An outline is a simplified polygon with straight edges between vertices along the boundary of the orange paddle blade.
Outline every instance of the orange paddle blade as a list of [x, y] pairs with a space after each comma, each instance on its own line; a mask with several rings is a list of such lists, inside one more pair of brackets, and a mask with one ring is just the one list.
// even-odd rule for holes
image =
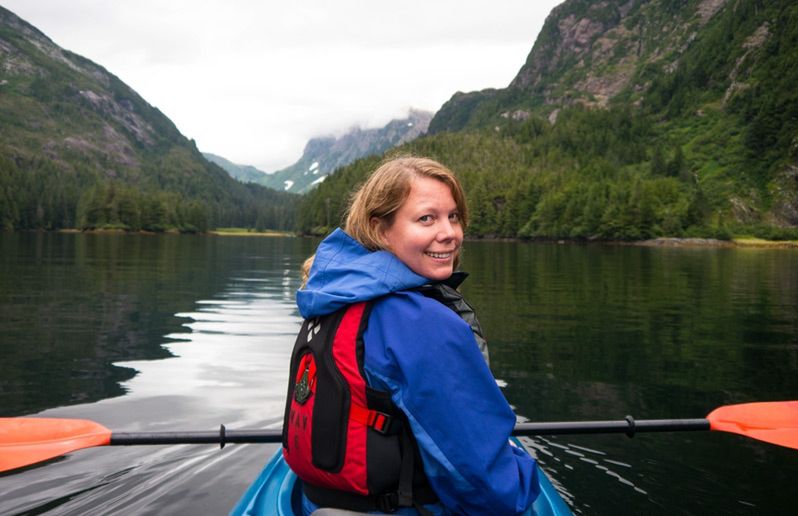
[[707, 416], [711, 430], [724, 431], [743, 435], [773, 444], [791, 448], [798, 449], [798, 401], [784, 401], [780, 402], [761, 402], [722, 406], [716, 409]]
[[90, 420], [34, 418], [0, 418], [0, 472], [22, 467], [60, 456], [75, 450], [97, 446], [109, 445], [112, 431], [97, 423]]

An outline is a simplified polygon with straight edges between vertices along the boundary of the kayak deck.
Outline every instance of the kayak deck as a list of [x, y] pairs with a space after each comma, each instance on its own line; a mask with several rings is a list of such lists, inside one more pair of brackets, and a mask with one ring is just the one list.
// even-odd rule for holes
[[[291, 516], [301, 513], [301, 485], [296, 476], [284, 460], [280, 449], [278, 449], [256, 479], [246, 491], [230, 514], [234, 516], [258, 516], [262, 515]], [[560, 495], [553, 486], [543, 470], [537, 465], [540, 490], [540, 494], [533, 504], [524, 514], [546, 516], [567, 516], [573, 514]]]

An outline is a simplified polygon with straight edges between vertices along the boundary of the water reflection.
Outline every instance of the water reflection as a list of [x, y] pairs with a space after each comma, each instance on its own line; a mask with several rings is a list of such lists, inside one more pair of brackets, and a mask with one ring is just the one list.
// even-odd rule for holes
[[[232, 277], [223, 291], [213, 299], [198, 300], [194, 311], [174, 314], [182, 320], [182, 330], [165, 336], [169, 341], [164, 346], [175, 358], [153, 361], [128, 361], [115, 364], [140, 371], [137, 376], [122, 385], [132, 397], [161, 395], [165, 392], [184, 398], [181, 403], [202, 403], [210, 413], [227, 414], [226, 424], [242, 426], [262, 423], [262, 414], [279, 414], [282, 407], [291, 344], [301, 321], [293, 302], [297, 273], [283, 268], [280, 275], [275, 271], [248, 271], [249, 275]], [[234, 415], [231, 408], [238, 408]]]
[[[629, 247], [469, 242], [465, 265], [473, 274], [463, 289], [478, 311], [490, 345], [494, 372], [507, 381], [506, 394], [520, 415], [538, 421], [621, 419], [628, 413], [640, 418], [702, 418], [712, 409], [723, 404], [760, 400], [796, 399], [798, 393], [798, 253], [793, 250], [651, 249]], [[630, 439], [622, 436], [561, 436], [533, 439], [547, 470], [573, 502], [575, 512], [609, 514], [789, 513], [792, 480], [798, 476], [798, 462], [793, 451], [735, 436], [705, 432], [701, 434], [643, 434]]]
[[[178, 296], [181, 304], [192, 309], [169, 312], [170, 304], [141, 303], [170, 324], [157, 326], [169, 330], [152, 339], [162, 347], [161, 359], [114, 361], [113, 368], [132, 372], [118, 387], [125, 396], [45, 410], [39, 416], [94, 419], [112, 429], [127, 431], [210, 430], [223, 423], [230, 428], [280, 427], [290, 353], [300, 320], [293, 302], [304, 245], [294, 239], [244, 239], [212, 242], [208, 261], [198, 260], [193, 249], [180, 259], [186, 266], [180, 277], [192, 276], [192, 282], [163, 283], [158, 275], [147, 279], [173, 291], [159, 292], [158, 298]], [[265, 461], [274, 446], [238, 445], [219, 450], [211, 446], [158, 446], [83, 450], [46, 464], [0, 477], [0, 514], [48, 511], [79, 514], [101, 510], [103, 514], [122, 513], [174, 513], [180, 511], [222, 514], [229, 510]], [[188, 301], [181, 292], [207, 292], [213, 288], [215, 292]], [[197, 260], [193, 266], [185, 258]], [[122, 274], [114, 268], [110, 274]]]
[[[6, 415], [41, 412], [52, 417], [85, 417], [119, 430], [169, 430], [281, 425], [288, 358], [299, 321], [292, 301], [301, 263], [316, 245], [312, 240], [288, 239], [0, 234], [0, 347], [0, 410]], [[516, 413], [535, 421], [638, 418], [702, 417], [715, 406], [744, 401], [798, 397], [798, 253], [789, 250], [643, 249], [628, 247], [469, 242], [464, 267], [473, 274], [464, 285], [466, 297], [475, 306], [490, 343], [492, 367]], [[795, 452], [732, 435], [701, 433], [534, 437], [526, 441], [577, 514], [792, 514], [791, 495], [798, 468]], [[226, 513], [275, 447], [248, 445], [219, 449], [199, 446], [87, 449], [46, 465], [0, 477], [0, 514], [53, 511], [59, 514], [107, 513]]]

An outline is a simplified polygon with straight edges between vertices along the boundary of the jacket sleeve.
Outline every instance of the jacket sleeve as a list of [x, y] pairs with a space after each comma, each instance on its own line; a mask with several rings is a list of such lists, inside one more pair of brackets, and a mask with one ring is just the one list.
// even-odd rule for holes
[[420, 450], [429, 481], [444, 505], [453, 512], [468, 514], [514, 514], [524, 511], [539, 494], [534, 459], [509, 444], [508, 439], [516, 419], [483, 359], [469, 326], [453, 312], [436, 301], [413, 292], [403, 292], [386, 297], [374, 305], [364, 337], [366, 376], [374, 388], [390, 391], [393, 401], [407, 415]]

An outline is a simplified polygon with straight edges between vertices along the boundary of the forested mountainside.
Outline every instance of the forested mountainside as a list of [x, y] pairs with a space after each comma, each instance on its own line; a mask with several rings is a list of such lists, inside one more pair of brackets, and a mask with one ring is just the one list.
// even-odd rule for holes
[[46, 35], [0, 6], [0, 228], [40, 229], [114, 227], [129, 229], [200, 231], [217, 226], [259, 226], [265, 228], [293, 228], [294, 196], [255, 185], [245, 185], [230, 178], [223, 169], [205, 160], [194, 144], [182, 135], [168, 118], [103, 67], [57, 46]]
[[363, 157], [381, 154], [392, 148], [412, 140], [426, 133], [433, 114], [429, 112], [411, 109], [405, 118], [392, 120], [382, 128], [364, 129], [356, 127], [337, 137], [330, 136], [311, 139], [307, 144], [300, 159], [291, 166], [266, 176], [260, 180], [261, 184], [277, 189], [298, 193], [306, 193], [322, 182], [330, 173]]
[[[520, 72], [507, 88], [455, 94], [430, 121], [429, 135], [402, 147], [398, 151], [430, 155], [452, 167], [464, 180], [472, 213], [471, 235], [515, 237], [637, 239], [659, 236], [718, 236], [749, 234], [772, 238], [798, 238], [798, 59], [798, 4], [788, 0], [568, 0], [552, 11]], [[376, 162], [366, 159], [334, 175], [305, 199], [299, 222], [303, 231], [314, 232], [339, 222], [342, 195]]]

